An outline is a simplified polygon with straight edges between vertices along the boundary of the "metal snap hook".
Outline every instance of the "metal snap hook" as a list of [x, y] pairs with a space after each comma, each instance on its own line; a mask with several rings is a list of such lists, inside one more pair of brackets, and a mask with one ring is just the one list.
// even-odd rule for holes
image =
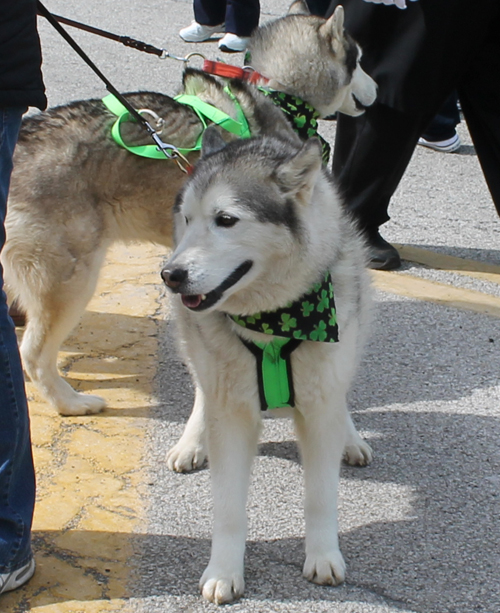
[[156, 126], [155, 130], [159, 135], [162, 132], [165, 122], [163, 118], [153, 111], [149, 109], [139, 109], [138, 112], [140, 114], [147, 114], [151, 116], [154, 120], [156, 124]]

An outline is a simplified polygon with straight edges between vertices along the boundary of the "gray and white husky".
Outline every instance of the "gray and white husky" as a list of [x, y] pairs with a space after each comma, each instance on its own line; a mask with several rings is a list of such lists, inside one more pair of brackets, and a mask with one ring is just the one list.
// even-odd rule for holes
[[[10, 300], [16, 299], [27, 314], [28, 323], [21, 348], [25, 371], [47, 399], [63, 415], [77, 415], [100, 412], [106, 404], [100, 396], [77, 393], [60, 376], [57, 369], [57, 356], [61, 344], [79, 319], [94, 291], [106, 251], [113, 241], [151, 241], [170, 247], [172, 238], [172, 209], [175, 197], [185, 178], [174, 162], [140, 158], [117, 146], [110, 137], [110, 129], [115, 119], [100, 100], [87, 100], [64, 105], [24, 120], [17, 148], [6, 222], [7, 242], [2, 255], [7, 290]], [[323, 117], [337, 110], [356, 115], [375, 100], [375, 84], [359, 67], [359, 48], [343, 30], [343, 12], [340, 7], [329, 20], [305, 15], [291, 14], [257, 29], [252, 42], [252, 53], [256, 69], [269, 80], [268, 86], [300, 97], [314, 106]], [[203, 128], [194, 111], [161, 94], [152, 93], [129, 94], [129, 99], [137, 109], [148, 109], [162, 120], [161, 139], [178, 147], [193, 147]], [[215, 79], [198, 71], [188, 70], [184, 78], [184, 92], [196, 95], [236, 118], [234, 103]], [[230, 86], [241, 104], [254, 135], [265, 134], [270, 125], [269, 103], [253, 88], [234, 83]], [[122, 135], [128, 144], [137, 145], [151, 142], [132, 122], [124, 124]], [[305, 9], [296, 2], [291, 12]]]
[[[214, 525], [211, 558], [199, 584], [204, 598], [217, 603], [229, 602], [244, 594], [243, 564], [246, 534], [246, 500], [252, 461], [256, 451], [261, 421], [262, 398], [254, 343], [266, 347], [292, 329], [292, 338], [306, 338], [290, 353], [294, 398], [286, 411], [294, 417], [305, 474], [305, 517], [306, 523], [304, 576], [315, 583], [333, 585], [343, 582], [346, 568], [337, 541], [337, 494], [341, 457], [354, 465], [370, 462], [371, 449], [359, 436], [347, 411], [346, 398], [367, 332], [370, 308], [370, 293], [363, 241], [343, 208], [329, 173], [322, 167], [320, 143], [316, 138], [303, 143], [294, 135], [287, 132], [226, 144], [211, 127], [205, 134], [201, 160], [179, 195], [175, 216], [177, 246], [161, 275], [175, 295], [174, 308], [182, 350], [196, 386], [195, 406], [181, 439], [168, 455], [170, 468], [187, 471], [203, 462], [208, 451], [214, 499]], [[328, 335], [303, 335], [315, 299], [308, 291], [326, 275], [332, 280], [339, 342], [322, 342]], [[301, 324], [290, 318], [288, 311], [298, 303], [302, 312]], [[282, 326], [271, 329], [263, 322], [281, 315]], [[330, 313], [317, 307], [323, 314], [318, 329], [327, 327]]]

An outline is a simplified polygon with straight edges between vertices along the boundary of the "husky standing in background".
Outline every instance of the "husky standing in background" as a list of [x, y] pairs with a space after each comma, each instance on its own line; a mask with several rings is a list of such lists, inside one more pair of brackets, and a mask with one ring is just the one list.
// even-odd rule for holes
[[[170, 453], [169, 462], [176, 470], [188, 469], [203, 458], [207, 444], [214, 500], [214, 524], [211, 559], [199, 583], [204, 598], [217, 603], [230, 602], [244, 594], [243, 565], [246, 534], [246, 502], [252, 462], [256, 452], [261, 420], [261, 409], [287, 407], [295, 422], [305, 475], [306, 558], [302, 574], [317, 584], [337, 585], [345, 579], [345, 565], [338, 545], [337, 496], [340, 465], [343, 455], [352, 464], [367, 464], [371, 459], [371, 450], [357, 433], [347, 410], [346, 396], [358, 363], [369, 323], [370, 295], [363, 240], [343, 209], [330, 175], [322, 166], [321, 147], [317, 138], [303, 143], [291, 132], [226, 144], [211, 127], [205, 134], [201, 160], [179, 196], [175, 216], [177, 246], [161, 275], [175, 295], [174, 308], [183, 353], [196, 385], [195, 407], [181, 439]], [[273, 368], [280, 361], [288, 374], [284, 377]], [[268, 350], [272, 352], [270, 363], [264, 364]]]
[[[116, 119], [100, 100], [85, 100], [58, 107], [24, 120], [16, 150], [6, 222], [7, 240], [2, 256], [7, 292], [11, 301], [17, 299], [28, 320], [21, 348], [25, 371], [46, 398], [63, 415], [80, 415], [100, 412], [106, 404], [102, 397], [76, 392], [57, 372], [57, 356], [61, 344], [77, 322], [93, 294], [106, 251], [114, 241], [150, 241], [170, 247], [172, 206], [185, 177], [173, 162], [138, 157], [117, 146], [110, 137], [110, 129]], [[375, 100], [376, 85], [359, 67], [360, 50], [343, 29], [343, 11], [340, 6], [329, 20], [298, 13], [308, 11], [302, 3], [293, 3], [290, 15], [264, 25], [255, 32], [250, 46], [255, 67], [267, 80], [267, 87], [301, 98], [314, 107], [318, 116], [324, 117], [336, 111], [357, 115]], [[129, 95], [130, 102], [138, 109], [148, 109], [150, 117], [157, 117], [162, 140], [179, 147], [193, 147], [204, 128], [194, 111], [161, 94], [139, 93]], [[273, 116], [269, 102], [254, 88], [233, 82], [230, 86], [242, 107], [254, 136], [267, 133]], [[215, 78], [188, 68], [184, 78], [184, 92], [197, 96], [236, 118], [235, 104]], [[135, 123], [124, 122], [122, 136], [128, 145], [149, 144], [149, 139]], [[197, 153], [190, 154], [192, 164]]]

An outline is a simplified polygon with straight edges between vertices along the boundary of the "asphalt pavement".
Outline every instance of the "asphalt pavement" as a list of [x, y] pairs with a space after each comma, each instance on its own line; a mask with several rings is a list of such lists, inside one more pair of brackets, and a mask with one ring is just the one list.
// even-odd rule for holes
[[[340, 588], [318, 587], [300, 576], [304, 556], [303, 477], [291, 422], [266, 419], [258, 457], [255, 462], [248, 506], [249, 522], [244, 598], [230, 607], [234, 612], [361, 613], [498, 613], [500, 606], [500, 224], [464, 122], [458, 127], [463, 145], [457, 154], [444, 154], [418, 148], [390, 208], [391, 219], [382, 230], [385, 239], [405, 247], [408, 258], [400, 272], [376, 275], [376, 315], [370, 341], [349, 400], [355, 423], [374, 449], [374, 462], [367, 468], [342, 467], [339, 510], [341, 547], [347, 563], [347, 580]], [[154, 352], [148, 348], [151, 397], [141, 405], [139, 427], [145, 445], [134, 467], [141, 472], [133, 513], [141, 518], [122, 533], [127, 544], [125, 587], [96, 599], [95, 609], [73, 586], [70, 599], [63, 589], [49, 600], [36, 602], [34, 588], [12, 598], [5, 612], [127, 611], [141, 613], [216, 611], [217, 607], [203, 601], [196, 586], [209, 557], [212, 510], [209, 469], [181, 476], [167, 471], [164, 455], [180, 435], [191, 408], [193, 388], [177, 354], [166, 294], [155, 278], [154, 313], [143, 312], [140, 317], [155, 316], [156, 328], [145, 333], [158, 339]], [[192, 20], [191, 1], [151, 0], [147, 3], [45, 0], [45, 6], [55, 13], [151, 43], [182, 57], [195, 49], [214, 59], [221, 55], [213, 42], [189, 46], [178, 37], [178, 30]], [[179, 88], [183, 63], [170, 59], [161, 60], [91, 35], [70, 30], [120, 91], [153, 90], [173, 95]], [[50, 106], [107, 94], [98, 79], [46, 23], [41, 23], [45, 76]], [[283, 14], [289, 3], [281, 0], [263, 0], [261, 22]], [[330, 142], [334, 140], [335, 122], [322, 122], [320, 131]], [[83, 423], [52, 418], [67, 433], [70, 424]], [[127, 280], [127, 265], [118, 269], [122, 280]], [[107, 414], [119, 419], [119, 406]], [[130, 274], [130, 288], [140, 278]], [[228, 58], [241, 64], [241, 54]], [[161, 252], [153, 266], [160, 268]]]

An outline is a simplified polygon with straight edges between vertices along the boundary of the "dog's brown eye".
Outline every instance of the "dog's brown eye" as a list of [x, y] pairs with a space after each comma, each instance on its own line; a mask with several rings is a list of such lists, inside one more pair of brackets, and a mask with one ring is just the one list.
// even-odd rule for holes
[[218, 227], [223, 227], [228, 228], [234, 226], [237, 222], [238, 220], [239, 219], [228, 214], [220, 214], [215, 218], [215, 222]]

